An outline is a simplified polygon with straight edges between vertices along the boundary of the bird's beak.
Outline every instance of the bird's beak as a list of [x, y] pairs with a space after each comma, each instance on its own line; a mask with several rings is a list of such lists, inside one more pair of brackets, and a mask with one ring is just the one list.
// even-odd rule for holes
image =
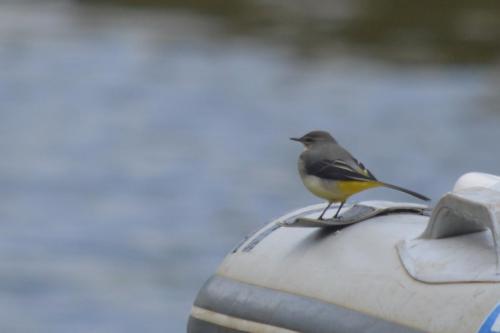
[[301, 139], [299, 138], [290, 138], [290, 140], [294, 141], [301, 142]]

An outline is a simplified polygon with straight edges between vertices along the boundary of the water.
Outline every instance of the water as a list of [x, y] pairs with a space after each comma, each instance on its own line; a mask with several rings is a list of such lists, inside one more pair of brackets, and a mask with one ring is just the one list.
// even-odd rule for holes
[[[248, 15], [232, 17], [222, 10], [169, 4], [156, 9], [88, 5], [80, 2], [1, 2], [0, 7], [0, 265], [0, 332], [182, 332], [195, 294], [233, 245], [249, 232], [273, 218], [304, 205], [319, 202], [302, 188], [294, 165], [301, 148], [287, 139], [317, 128], [328, 129], [381, 179], [439, 198], [461, 174], [472, 170], [500, 174], [498, 143], [500, 139], [499, 70], [496, 44], [489, 39], [473, 40], [482, 52], [452, 52], [456, 49], [430, 45], [424, 36], [397, 49], [393, 39], [377, 48], [346, 28], [357, 9], [336, 1], [338, 34], [329, 35], [318, 18], [322, 10], [305, 11], [318, 23], [308, 34], [300, 8], [291, 7], [291, 19], [275, 22], [272, 17], [249, 22]], [[381, 189], [359, 194], [355, 199], [413, 200], [403, 194]], [[384, 32], [374, 33], [367, 40], [375, 40]], [[318, 30], [328, 37], [317, 38]]]

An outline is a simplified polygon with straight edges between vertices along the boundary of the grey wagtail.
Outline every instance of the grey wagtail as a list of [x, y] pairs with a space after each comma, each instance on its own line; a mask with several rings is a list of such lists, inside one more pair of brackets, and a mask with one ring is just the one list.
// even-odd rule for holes
[[292, 140], [300, 142], [305, 146], [305, 151], [300, 154], [298, 162], [298, 169], [302, 180], [306, 188], [315, 195], [328, 201], [328, 205], [322, 212], [318, 219], [321, 220], [324, 214], [333, 203], [340, 202], [340, 206], [333, 218], [337, 218], [339, 212], [346, 201], [351, 196], [367, 189], [381, 186], [404, 192], [420, 199], [428, 201], [430, 199], [423, 195], [407, 189], [377, 180], [373, 174], [361, 163], [352, 156], [347, 150], [340, 146], [337, 142], [328, 132], [322, 131], [312, 131], [299, 138], [289, 138]]

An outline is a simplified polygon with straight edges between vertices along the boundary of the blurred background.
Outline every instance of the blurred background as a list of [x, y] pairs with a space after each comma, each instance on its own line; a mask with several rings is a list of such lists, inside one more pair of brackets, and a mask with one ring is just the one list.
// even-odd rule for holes
[[[327, 129], [382, 180], [408, 187], [438, 199], [463, 172], [478, 171], [500, 174], [500, 2], [487, 0], [421, 1], [318, 0], [142, 1], [3, 0], [0, 5], [0, 332], [183, 332], [194, 295], [230, 249], [248, 233], [290, 210], [321, 201], [304, 190], [296, 170], [296, 158], [303, 148], [287, 139], [314, 129]], [[382, 199], [412, 202], [412, 197], [382, 189], [365, 192], [351, 200]]]

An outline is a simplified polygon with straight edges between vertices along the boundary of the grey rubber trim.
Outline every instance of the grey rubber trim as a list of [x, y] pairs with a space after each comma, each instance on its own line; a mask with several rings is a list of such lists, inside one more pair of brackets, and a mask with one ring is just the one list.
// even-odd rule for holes
[[[244, 244], [250, 239], [252, 240], [240, 251], [243, 252], [250, 252], [252, 249], [273, 232], [283, 226], [281, 223], [273, 223], [265, 225], [249, 235], [239, 242], [231, 252], [231, 253], [235, 253], [239, 251]], [[288, 218], [289, 220], [297, 218], [304, 214], [304, 212], [300, 212]], [[321, 208], [319, 209], [315, 209], [305, 212], [309, 214], [313, 212], [317, 212], [320, 213], [323, 209]]]
[[[391, 322], [339, 306], [310, 298], [239, 282], [216, 275], [209, 279], [200, 291], [195, 302], [195, 306], [230, 316], [301, 332], [322, 333], [411, 333], [422, 332], [406, 326]], [[190, 330], [191, 333], [205, 332], [207, 331]]]
[[221, 326], [198, 319], [190, 316], [188, 323], [187, 332], [190, 333], [245, 333], [245, 332]]
[[379, 208], [357, 204], [356, 204], [351, 207], [342, 213], [340, 217], [320, 220], [313, 218], [300, 216], [295, 218], [289, 218], [282, 222], [281, 224], [286, 227], [304, 227], [327, 228], [331, 231], [340, 230], [351, 225], [373, 218], [386, 215], [403, 214], [411, 214], [429, 216], [431, 211], [427, 208], [413, 207], [403, 205], [385, 208]]
[[[359, 204], [355, 204], [342, 213], [340, 218], [336, 219], [331, 218], [323, 220], [301, 217], [315, 213], [321, 213], [324, 208], [311, 209], [307, 211], [301, 211], [287, 218], [286, 220], [269, 224], [261, 228], [242, 239], [233, 249], [230, 253], [245, 252], [250, 252], [261, 242], [272, 233], [281, 227], [324, 227], [332, 231], [340, 230], [353, 224], [378, 216], [397, 214], [414, 214], [426, 216], [430, 216], [431, 208], [412, 207], [407, 205], [394, 205], [394, 207], [380, 208]], [[338, 205], [332, 207], [329, 209], [337, 209]]]
[[266, 228], [262, 231], [256, 236], [244, 247], [242, 251], [245, 252], [249, 252], [258, 244], [265, 238], [270, 235], [270, 234], [282, 226], [279, 224], [272, 224], [270, 227]]

